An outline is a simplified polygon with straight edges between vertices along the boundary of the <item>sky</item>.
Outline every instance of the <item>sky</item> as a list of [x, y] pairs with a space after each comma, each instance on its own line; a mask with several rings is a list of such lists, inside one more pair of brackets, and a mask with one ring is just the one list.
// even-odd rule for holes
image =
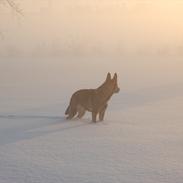
[[150, 95], [155, 95], [159, 93], [163, 96], [165, 96], [182, 91], [183, 85], [183, 63], [182, 59], [183, 55], [183, 1], [173, 0], [160, 0], [156, 1], [140, 0], [76, 0], [51, 0], [16, 0], [18, 7], [22, 10], [23, 16], [19, 15], [10, 8], [5, 2], [0, 4], [0, 88], [1, 90], [0, 99], [6, 103], [21, 100], [36, 100], [43, 97], [45, 102], [48, 96], [57, 96], [58, 101], [68, 99], [73, 91], [82, 88], [94, 88], [99, 86], [105, 79], [107, 72], [118, 73], [119, 83], [121, 90], [120, 95], [132, 93], [139, 98], [138, 94], [143, 95], [145, 91]]
[[79, 0], [38, 0], [15, 0], [19, 8], [22, 12], [23, 16], [18, 15], [12, 10], [8, 6], [5, 2], [0, 4], [0, 31], [1, 33], [0, 40], [1, 55], [36, 55], [56, 56], [71, 55], [75, 56], [90, 55], [118, 55], [133, 54], [141, 55], [145, 54], [176, 55], [182, 55], [183, 49], [183, 38], [182, 34], [183, 30], [183, 1], [179, 0], [160, 0], [156, 1], [150, 0]]

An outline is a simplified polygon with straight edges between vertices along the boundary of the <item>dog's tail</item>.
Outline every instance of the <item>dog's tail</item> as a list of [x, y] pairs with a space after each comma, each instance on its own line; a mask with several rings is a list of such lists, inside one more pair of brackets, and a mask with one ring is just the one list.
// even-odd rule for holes
[[66, 110], [65, 113], [65, 115], [68, 115], [70, 110], [70, 105], [69, 105]]

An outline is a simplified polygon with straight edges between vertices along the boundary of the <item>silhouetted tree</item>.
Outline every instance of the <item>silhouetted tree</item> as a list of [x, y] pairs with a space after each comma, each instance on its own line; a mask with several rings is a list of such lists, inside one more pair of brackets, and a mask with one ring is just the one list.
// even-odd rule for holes
[[21, 10], [18, 6], [14, 1], [15, 0], [5, 0], [10, 7], [16, 12], [17, 12], [17, 13], [22, 15], [22, 11]]

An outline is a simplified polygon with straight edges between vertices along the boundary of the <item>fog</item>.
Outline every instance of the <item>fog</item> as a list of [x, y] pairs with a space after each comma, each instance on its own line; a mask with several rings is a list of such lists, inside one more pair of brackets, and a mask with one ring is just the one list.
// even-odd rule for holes
[[[144, 183], [182, 183], [183, 177], [183, 122], [183, 10], [183, 0], [13, 0], [21, 11], [22, 15], [14, 11], [6, 2], [8, 0], [0, 0], [0, 183], [51, 183], [76, 183], [121, 182]], [[90, 123], [92, 116], [89, 112], [81, 119], [66, 120], [65, 111], [68, 106], [71, 95], [78, 89], [96, 88], [104, 82], [108, 72], [117, 73], [120, 92], [113, 95], [108, 103], [104, 122]], [[96, 108], [100, 103], [96, 105], [91, 108]]]
[[177, 54], [182, 56], [183, 46], [183, 39], [182, 35], [183, 29], [183, 25], [182, 21], [183, 15], [182, 9], [183, 5], [182, 1], [164, 0], [155, 1], [121, 0], [94, 1], [88, 0], [69, 1], [47, 0], [42, 1], [28, 0], [23, 1], [16, 0], [17, 5], [22, 12], [23, 16], [19, 15], [7, 6], [1, 5], [1, 14], [0, 18], [1, 24], [0, 28], [1, 32], [1, 55], [20, 55], [45, 56], [82, 55], [111, 55], [138, 54], [138, 55], [151, 54], [168, 55]]
[[66, 101], [73, 91], [79, 88], [95, 88], [103, 82], [106, 76], [107, 72], [118, 73], [120, 87], [122, 92], [119, 94], [123, 97], [125, 93], [131, 93], [133, 100], [133, 94], [138, 95], [141, 91], [152, 96], [154, 94], [156, 99], [164, 96], [172, 96], [182, 93], [183, 64], [182, 60], [183, 54], [183, 39], [182, 35], [183, 29], [183, 3], [180, 1], [167, 0], [151, 1], [145, 1], [131, 0], [127, 1], [113, 0], [88, 1], [80, 0], [76, 1], [72, 0], [67, 1], [49, 0], [40, 1], [30, 0], [21, 1], [17, 0], [16, 2], [24, 15], [19, 15], [4, 3], [0, 5], [1, 10], [0, 17], [1, 24], [0, 29], [1, 35], [0, 40], [0, 75], [1, 99], [2, 103], [13, 107], [13, 100], [17, 105], [17, 100], [26, 100], [27, 102], [43, 99], [43, 101], [52, 100], [53, 102], [58, 101]]

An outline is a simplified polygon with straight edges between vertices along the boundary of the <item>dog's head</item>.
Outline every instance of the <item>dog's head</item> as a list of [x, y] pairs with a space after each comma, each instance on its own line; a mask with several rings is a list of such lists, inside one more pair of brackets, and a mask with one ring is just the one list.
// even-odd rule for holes
[[117, 73], [114, 74], [113, 78], [111, 78], [111, 74], [109, 72], [107, 75], [106, 82], [110, 84], [113, 89], [113, 93], [117, 93], [121, 90], [120, 89], [118, 86], [118, 80], [117, 82], [118, 78]]

